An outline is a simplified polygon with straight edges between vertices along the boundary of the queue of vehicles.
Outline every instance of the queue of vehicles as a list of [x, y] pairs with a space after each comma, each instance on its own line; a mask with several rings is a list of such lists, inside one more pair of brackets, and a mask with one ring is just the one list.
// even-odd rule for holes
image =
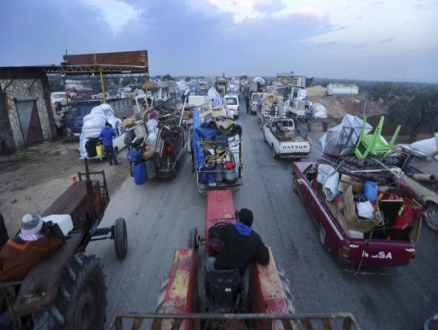
[[[354, 224], [350, 223], [335, 204], [327, 201], [316, 179], [318, 175], [318, 162], [294, 162], [292, 167], [293, 189], [300, 196], [319, 229], [319, 237], [322, 247], [335, 253], [337, 257], [358, 272], [369, 266], [382, 267], [396, 267], [409, 264], [416, 256], [415, 242], [419, 237], [422, 218], [420, 211], [403, 236], [393, 237], [390, 226], [381, 230], [374, 230], [379, 224], [371, 223], [358, 223], [361, 219], [356, 219]], [[171, 177], [176, 176], [176, 165], [181, 158], [170, 159], [170, 154], [183, 156], [189, 149], [187, 144], [191, 143], [197, 188], [200, 193], [207, 193], [211, 204], [224, 203], [230, 197], [216, 197], [217, 191], [238, 191], [243, 183], [242, 128], [238, 122], [234, 128], [225, 133], [215, 127], [202, 125], [200, 115], [207, 112], [194, 108], [192, 116], [193, 127], [189, 128], [181, 118], [184, 112], [174, 109], [169, 113], [161, 112], [159, 120], [160, 131], [157, 135], [157, 141], [154, 146], [160, 148], [153, 151], [154, 157], [149, 159], [156, 166], [166, 168]], [[197, 295], [192, 296], [188, 293], [198, 286], [196, 282], [196, 249], [202, 244], [211, 249], [208, 237], [202, 238], [195, 227], [189, 234], [188, 244], [189, 254], [184, 251], [177, 250], [172, 268], [172, 274], [182, 273], [162, 289], [167, 292], [159, 313], [173, 313], [168, 317], [186, 328], [192, 328], [192, 323], [183, 316], [195, 318], [199, 303]], [[310, 156], [311, 143], [306, 134], [306, 129], [297, 117], [289, 118], [274, 112], [268, 116], [263, 116], [262, 127], [264, 140], [270, 145], [274, 158], [293, 158], [297, 160]], [[187, 288], [184, 309], [172, 310], [175, 300], [182, 298], [171, 295], [170, 291], [175, 284]], [[224, 292], [230, 292], [231, 303], [240, 289], [232, 283], [231, 287], [224, 287]], [[138, 315], [123, 315], [114, 319], [112, 325], [121, 326], [123, 318], [135, 318], [140, 319]], [[218, 215], [217, 219], [210, 224], [206, 218], [206, 234], [208, 225], [231, 219], [228, 215]], [[152, 316], [155, 324], [161, 324], [161, 320], [166, 318], [166, 314]], [[411, 208], [418, 208], [422, 206], [422, 200], [410, 200]], [[259, 281], [268, 288], [272, 280], [267, 278]], [[257, 311], [256, 303], [250, 313], [270, 314], [267, 312]], [[188, 281], [186, 287], [178, 282], [178, 278], [184, 278]], [[239, 100], [237, 95], [237, 113], [233, 113], [235, 119], [239, 116]], [[213, 317], [198, 315], [198, 322]], [[429, 206], [431, 216], [436, 216], [436, 209]], [[254, 265], [255, 276], [261, 276], [260, 270]], [[255, 315], [246, 315], [239, 318], [251, 320]], [[283, 284], [282, 291], [287, 302], [287, 290]], [[229, 316], [222, 318], [220, 324], [227, 324]], [[275, 311], [282, 314], [291, 312], [286, 309]], [[350, 324], [357, 325], [349, 314]], [[283, 319], [283, 327], [287, 328], [292, 324], [287, 325]], [[168, 119], [172, 119], [170, 131]], [[273, 270], [270, 275], [277, 274], [277, 270]], [[182, 313], [181, 318], [174, 315], [177, 313]], [[400, 167], [406, 171], [407, 165]], [[257, 296], [257, 301], [265, 298]], [[256, 288], [248, 288], [256, 292]], [[261, 98], [256, 105], [260, 105]], [[251, 113], [253, 108], [250, 102]]]

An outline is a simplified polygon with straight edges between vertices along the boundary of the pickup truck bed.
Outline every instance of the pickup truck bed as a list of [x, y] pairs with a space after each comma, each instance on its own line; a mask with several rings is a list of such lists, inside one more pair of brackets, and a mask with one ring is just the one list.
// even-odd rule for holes
[[[301, 196], [303, 202], [318, 228], [320, 241], [324, 249], [332, 251], [338, 258], [346, 263], [356, 267], [368, 266], [393, 267], [407, 265], [415, 258], [416, 254], [414, 240], [418, 240], [421, 223], [421, 218], [414, 218], [407, 228], [403, 230], [396, 230], [393, 225], [397, 212], [392, 212], [396, 205], [393, 201], [385, 201], [381, 209], [384, 213], [385, 218], [389, 218], [390, 223], [378, 225], [372, 220], [359, 219], [356, 215], [352, 189], [356, 189], [354, 182], [345, 195], [343, 203], [344, 209], [340, 210], [335, 201], [330, 202], [326, 199], [321, 186], [317, 181], [317, 163], [305, 162], [297, 162], [292, 165], [293, 185], [294, 191]], [[419, 207], [412, 200], [413, 207]], [[391, 213], [395, 214], [391, 218]]]
[[311, 142], [306, 135], [307, 132], [305, 127], [295, 119], [282, 117], [284, 118], [271, 118], [262, 126], [264, 139], [272, 149], [273, 158], [292, 159], [298, 160], [309, 156], [311, 149]]

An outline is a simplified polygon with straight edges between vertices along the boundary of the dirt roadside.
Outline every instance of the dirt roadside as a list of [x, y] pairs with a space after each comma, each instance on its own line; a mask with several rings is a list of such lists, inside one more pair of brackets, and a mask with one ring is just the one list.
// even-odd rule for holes
[[[31, 212], [38, 213], [42, 212], [50, 206], [72, 183], [70, 176], [79, 172], [85, 172], [85, 167], [83, 161], [79, 161], [79, 143], [75, 140], [64, 138], [55, 141], [34, 146], [13, 155], [0, 157], [0, 213], [4, 216], [9, 235], [14, 234], [19, 230], [21, 218], [24, 214]], [[129, 176], [129, 164], [126, 158], [126, 149], [119, 154], [118, 159], [122, 162], [122, 166], [110, 166], [106, 160], [94, 160], [89, 162], [90, 171], [104, 169], [110, 194]]]

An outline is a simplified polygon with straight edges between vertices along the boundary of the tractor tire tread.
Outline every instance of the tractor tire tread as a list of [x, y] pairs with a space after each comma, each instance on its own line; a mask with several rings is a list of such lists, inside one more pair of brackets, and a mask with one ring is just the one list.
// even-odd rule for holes
[[[106, 298], [106, 291], [103, 272], [100, 263], [100, 259], [94, 255], [82, 254], [78, 254], [71, 258], [68, 265], [62, 274], [60, 279], [58, 292], [53, 306], [48, 310], [33, 314], [34, 330], [53, 330], [62, 328], [68, 330], [79, 328], [74, 319], [75, 313], [81, 296], [84, 292], [89, 293], [90, 285], [93, 289], [93, 300], [95, 310], [92, 317], [90, 328], [97, 329], [103, 329], [106, 320], [105, 307], [107, 303]], [[73, 271], [74, 277], [69, 273]], [[78, 258], [82, 263], [78, 262]]]

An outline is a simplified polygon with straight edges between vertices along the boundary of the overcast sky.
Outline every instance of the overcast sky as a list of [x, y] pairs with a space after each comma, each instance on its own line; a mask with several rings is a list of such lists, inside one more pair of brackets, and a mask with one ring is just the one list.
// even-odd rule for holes
[[238, 76], [245, 74], [252, 76], [273, 76], [280, 72], [293, 71], [297, 74], [321, 78], [371, 80], [438, 82], [438, 0], [190, 0], [18, 0], [2, 2], [0, 14], [1, 45], [0, 56], [0, 66], [12, 66], [46, 64], [59, 64], [66, 51], [71, 54], [148, 50], [150, 75], [215, 75]]

